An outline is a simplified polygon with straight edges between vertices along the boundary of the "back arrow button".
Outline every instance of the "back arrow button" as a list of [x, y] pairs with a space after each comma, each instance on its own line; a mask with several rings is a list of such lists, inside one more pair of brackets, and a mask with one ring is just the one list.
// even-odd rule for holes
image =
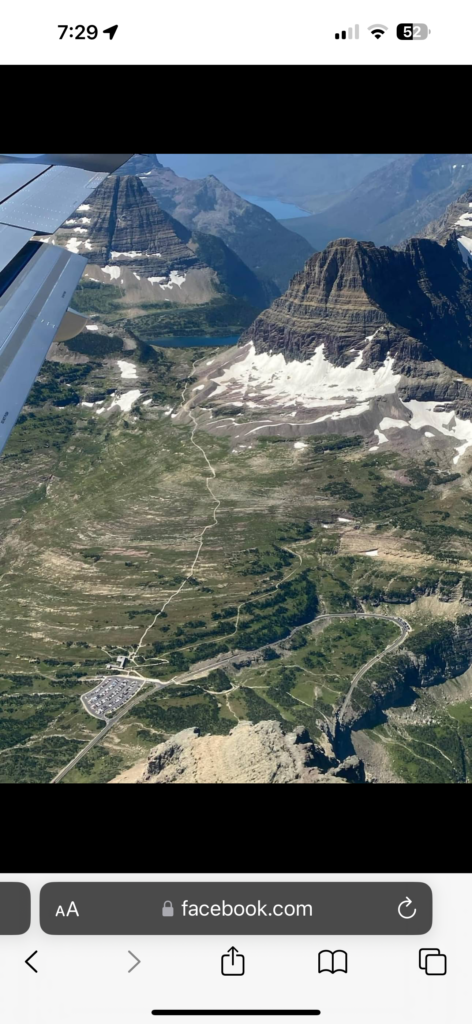
[[136, 962], [128, 971], [128, 973], [129, 973], [135, 969], [141, 962], [135, 955], [135, 954], [130, 951], [128, 951], [131, 956], [133, 957]]
[[38, 951], [34, 951], [25, 961], [26, 964], [36, 973], [38, 973], [37, 969], [30, 963], [30, 960], [36, 955]]

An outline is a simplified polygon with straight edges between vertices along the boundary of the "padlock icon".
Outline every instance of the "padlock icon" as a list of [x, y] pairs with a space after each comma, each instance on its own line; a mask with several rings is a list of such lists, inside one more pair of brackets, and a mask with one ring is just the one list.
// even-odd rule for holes
[[172, 903], [169, 901], [165, 901], [162, 908], [162, 916], [170, 917], [174, 915], [174, 911]]

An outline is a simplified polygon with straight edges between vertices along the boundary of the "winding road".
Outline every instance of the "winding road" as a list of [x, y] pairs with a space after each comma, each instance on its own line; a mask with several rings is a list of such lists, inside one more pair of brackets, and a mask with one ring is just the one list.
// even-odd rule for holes
[[[357, 671], [352, 680], [348, 691], [344, 699], [337, 716], [337, 721], [342, 725], [346, 712], [351, 705], [351, 701], [354, 690], [357, 684], [369, 669], [377, 662], [381, 660], [384, 656], [392, 651], [402, 644], [411, 631], [411, 627], [406, 620], [395, 616], [382, 616], [399, 625], [401, 630], [401, 635], [381, 652], [374, 656], [363, 666]], [[368, 613], [364, 614], [368, 617]]]
[[[352, 695], [357, 684], [370, 667], [403, 643], [411, 630], [410, 624], [403, 619], [397, 616], [371, 612], [348, 612], [344, 613], [324, 613], [317, 616], [309, 623], [305, 623], [293, 628], [288, 636], [264, 645], [253, 651], [237, 651], [224, 658], [218, 657], [202, 666], [190, 670], [165, 682], [149, 679], [148, 682], [156, 689], [161, 689], [173, 683], [183, 684], [201, 675], [203, 671], [207, 674], [213, 669], [218, 668], [244, 656], [253, 659], [265, 649], [275, 647], [292, 636], [301, 629], [318, 621], [351, 618], [379, 618], [397, 623], [401, 631], [400, 637], [372, 658], [355, 673], [337, 717], [340, 724], [351, 701]], [[150, 695], [147, 686], [144, 691], [131, 700], [111, 719], [107, 721], [103, 729], [86, 744], [80, 752], [51, 780], [51, 784], [61, 782], [64, 777], [128, 712], [135, 705]]]

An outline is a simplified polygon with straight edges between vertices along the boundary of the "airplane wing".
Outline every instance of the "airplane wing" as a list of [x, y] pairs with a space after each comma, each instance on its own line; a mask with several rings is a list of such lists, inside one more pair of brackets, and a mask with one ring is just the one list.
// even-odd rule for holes
[[57, 336], [62, 340], [79, 334], [86, 319], [68, 309], [69, 302], [86, 266], [86, 259], [61, 248], [36, 240], [39, 234], [52, 234], [107, 176], [134, 154], [44, 154], [30, 157], [0, 153], [0, 453], [13, 427], [51, 344]]

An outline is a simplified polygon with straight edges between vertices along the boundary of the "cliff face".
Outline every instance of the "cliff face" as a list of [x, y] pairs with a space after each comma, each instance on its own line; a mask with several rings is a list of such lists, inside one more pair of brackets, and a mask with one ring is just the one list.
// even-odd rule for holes
[[439, 622], [413, 635], [399, 653], [387, 657], [366, 674], [346, 716], [347, 731], [373, 727], [384, 720], [383, 712], [394, 705], [407, 705], [413, 702], [415, 695], [412, 687], [430, 687], [461, 675], [468, 669], [472, 661], [472, 615], [462, 615], [454, 622]]
[[418, 237], [431, 239], [444, 245], [451, 240], [455, 240], [465, 264], [472, 268], [472, 188], [469, 189], [455, 201], [448, 206], [442, 216], [430, 222], [423, 230], [419, 232]]
[[341, 762], [328, 758], [322, 749], [313, 744], [307, 732], [301, 727], [291, 732], [284, 732], [279, 722], [268, 721], [253, 725], [249, 722], [241, 722], [227, 736], [201, 735], [198, 729], [185, 729], [154, 749], [148, 759], [113, 780], [118, 783], [153, 783], [246, 784], [339, 783], [364, 781], [362, 765], [357, 758], [352, 756]]
[[[387, 351], [398, 356], [398, 361], [437, 359], [459, 372], [472, 374], [472, 292], [470, 275], [454, 243], [450, 241], [443, 247], [427, 239], [411, 239], [402, 252], [350, 239], [339, 239], [309, 259], [304, 270], [294, 277], [286, 293], [261, 314], [241, 338], [242, 343], [253, 340], [257, 352], [282, 352], [291, 358], [308, 359], [322, 342], [327, 356], [333, 362], [343, 366], [350, 361], [349, 349], [366, 348], [364, 365], [372, 365], [384, 359]], [[378, 339], [372, 337], [379, 328], [385, 328]]]
[[87, 257], [90, 266], [86, 275], [98, 280], [118, 283], [129, 294], [137, 293], [154, 301], [186, 301], [205, 302], [224, 292], [246, 300], [258, 310], [266, 304], [265, 292], [256, 276], [235, 253], [231, 252], [222, 240], [202, 233], [194, 234], [162, 209], [138, 177], [131, 175], [109, 176], [92, 195], [56, 233], [53, 239], [58, 244]]
[[187, 270], [200, 264], [194, 253], [187, 245], [190, 235], [183, 226], [179, 225], [162, 210], [136, 176], [109, 176], [92, 194], [88, 203], [81, 206], [56, 233], [57, 243], [86, 256], [89, 263], [104, 266], [130, 267], [139, 274], [167, 276], [171, 270]]

